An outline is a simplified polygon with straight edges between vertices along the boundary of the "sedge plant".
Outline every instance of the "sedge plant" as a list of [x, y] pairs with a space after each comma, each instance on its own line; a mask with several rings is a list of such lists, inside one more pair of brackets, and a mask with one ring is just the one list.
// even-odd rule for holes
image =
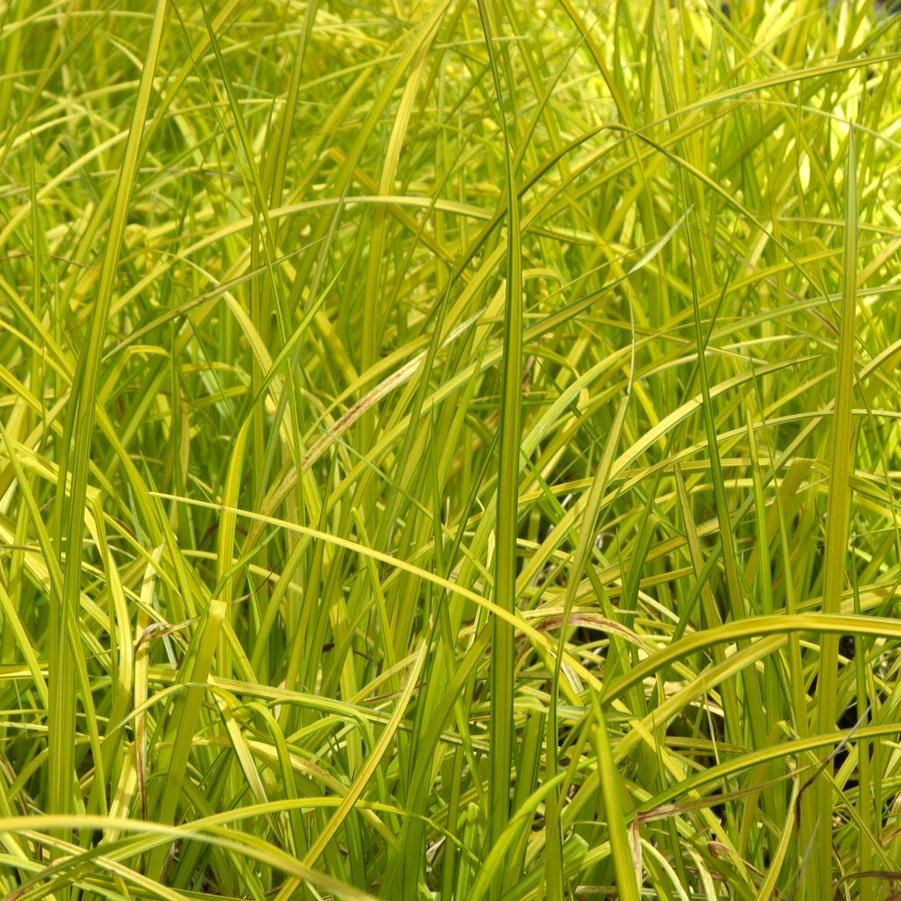
[[1, 0], [0, 30], [0, 888], [7, 899], [579, 899], [890, 899], [901, 889], [901, 404], [901, 15], [876, 0], [648, 0], [384, 0]]

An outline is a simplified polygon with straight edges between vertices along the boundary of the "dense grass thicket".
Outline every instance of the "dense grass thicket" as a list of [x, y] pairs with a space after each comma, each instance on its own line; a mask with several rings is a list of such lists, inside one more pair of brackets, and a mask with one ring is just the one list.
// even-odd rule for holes
[[0, 888], [7, 898], [454, 899], [887, 899], [901, 894], [901, 273], [901, 17], [875, 0], [609, 0], [127, 0], [1, 0], [0, 34]]

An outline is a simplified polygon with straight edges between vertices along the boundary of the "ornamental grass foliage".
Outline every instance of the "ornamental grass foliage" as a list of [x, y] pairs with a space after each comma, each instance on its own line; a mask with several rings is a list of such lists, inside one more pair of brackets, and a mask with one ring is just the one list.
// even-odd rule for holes
[[504, 899], [890, 899], [901, 889], [901, 618], [901, 19], [894, 4], [869, 0], [601, 0], [1, 0], [0, 26], [0, 888], [7, 899]]

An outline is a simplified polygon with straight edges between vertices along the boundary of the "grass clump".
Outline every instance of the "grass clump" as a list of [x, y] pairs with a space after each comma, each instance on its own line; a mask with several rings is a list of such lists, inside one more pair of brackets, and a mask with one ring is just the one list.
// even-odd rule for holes
[[788, 0], [739, 4], [468, 0], [366, 4], [335, 2], [118, 3], [6, 0], [0, 25], [0, 343], [0, 711], [0, 887], [9, 898], [108, 898], [741, 898], [890, 898], [901, 880], [899, 693], [901, 249], [901, 99], [899, 21], [886, 4]]

